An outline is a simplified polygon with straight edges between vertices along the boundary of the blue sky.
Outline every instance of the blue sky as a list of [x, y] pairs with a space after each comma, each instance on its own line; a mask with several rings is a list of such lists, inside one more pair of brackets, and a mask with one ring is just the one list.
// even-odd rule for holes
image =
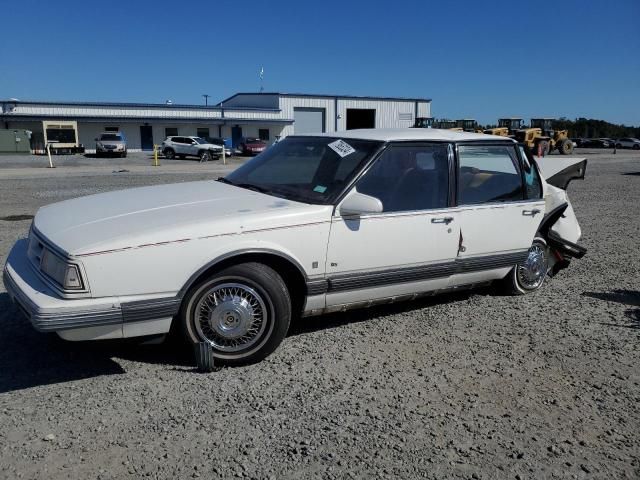
[[474, 118], [488, 124], [503, 116], [556, 116], [601, 118], [613, 122], [640, 125], [640, 0], [540, 2], [499, 1], [360, 1], [242, 1], [190, 2], [141, 1], [115, 2], [67, 1], [43, 2], [22, 0], [11, 4], [10, 15], [4, 15], [0, 28], [0, 98], [153, 102], [202, 103], [205, 92], [216, 102], [236, 92], [259, 90], [258, 70], [264, 65], [266, 91], [433, 98], [432, 112], [435, 117]]

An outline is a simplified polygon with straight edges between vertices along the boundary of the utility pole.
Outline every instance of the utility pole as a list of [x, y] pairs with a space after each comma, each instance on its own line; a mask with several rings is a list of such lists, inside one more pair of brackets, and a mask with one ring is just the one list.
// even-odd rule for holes
[[204, 97], [205, 101], [205, 106], [208, 106], [208, 98], [211, 96], [207, 94], [203, 94], [202, 96]]

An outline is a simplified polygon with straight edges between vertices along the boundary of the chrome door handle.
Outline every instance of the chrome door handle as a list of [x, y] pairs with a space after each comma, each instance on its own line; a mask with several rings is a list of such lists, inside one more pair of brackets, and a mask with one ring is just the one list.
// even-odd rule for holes
[[534, 209], [532, 210], [524, 210], [522, 211], [522, 215], [527, 216], [531, 216], [533, 217], [542, 212], [538, 209]]
[[452, 222], [453, 222], [454, 218], [452, 217], [441, 217], [437, 218], [432, 218], [430, 222], [436, 224], [443, 223], [447, 225]]

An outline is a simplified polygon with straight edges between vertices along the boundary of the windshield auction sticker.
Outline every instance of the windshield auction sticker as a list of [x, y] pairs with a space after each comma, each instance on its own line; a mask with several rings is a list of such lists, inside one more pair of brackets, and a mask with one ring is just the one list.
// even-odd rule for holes
[[343, 158], [355, 152], [355, 149], [347, 143], [342, 140], [338, 140], [327, 145], [332, 149], [339, 155]]

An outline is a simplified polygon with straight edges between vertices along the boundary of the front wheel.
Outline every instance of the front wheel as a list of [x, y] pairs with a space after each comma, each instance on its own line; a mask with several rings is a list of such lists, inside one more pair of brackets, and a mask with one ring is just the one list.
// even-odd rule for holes
[[202, 151], [199, 156], [201, 162], [207, 162], [211, 160], [211, 156], [210, 152], [205, 150], [206, 151]]
[[504, 285], [507, 292], [516, 295], [522, 295], [531, 293], [541, 288], [545, 281], [548, 271], [547, 245], [544, 239], [540, 237], [536, 237], [529, 249], [527, 258], [521, 263], [515, 265], [504, 280]]
[[564, 155], [568, 155], [572, 154], [573, 150], [573, 142], [568, 139], [564, 139], [559, 142], [558, 149], [559, 152]]
[[634, 150], [638, 150], [640, 149], [640, 145], [636, 144], [634, 144], [632, 148]]
[[183, 333], [187, 341], [192, 344], [206, 342], [211, 345], [213, 356], [217, 362], [229, 365], [239, 365], [257, 362], [263, 359], [275, 350], [285, 337], [288, 330], [291, 317], [291, 299], [287, 288], [281, 276], [268, 266], [258, 263], [245, 263], [229, 267], [209, 277], [193, 287], [183, 301], [180, 318]]

